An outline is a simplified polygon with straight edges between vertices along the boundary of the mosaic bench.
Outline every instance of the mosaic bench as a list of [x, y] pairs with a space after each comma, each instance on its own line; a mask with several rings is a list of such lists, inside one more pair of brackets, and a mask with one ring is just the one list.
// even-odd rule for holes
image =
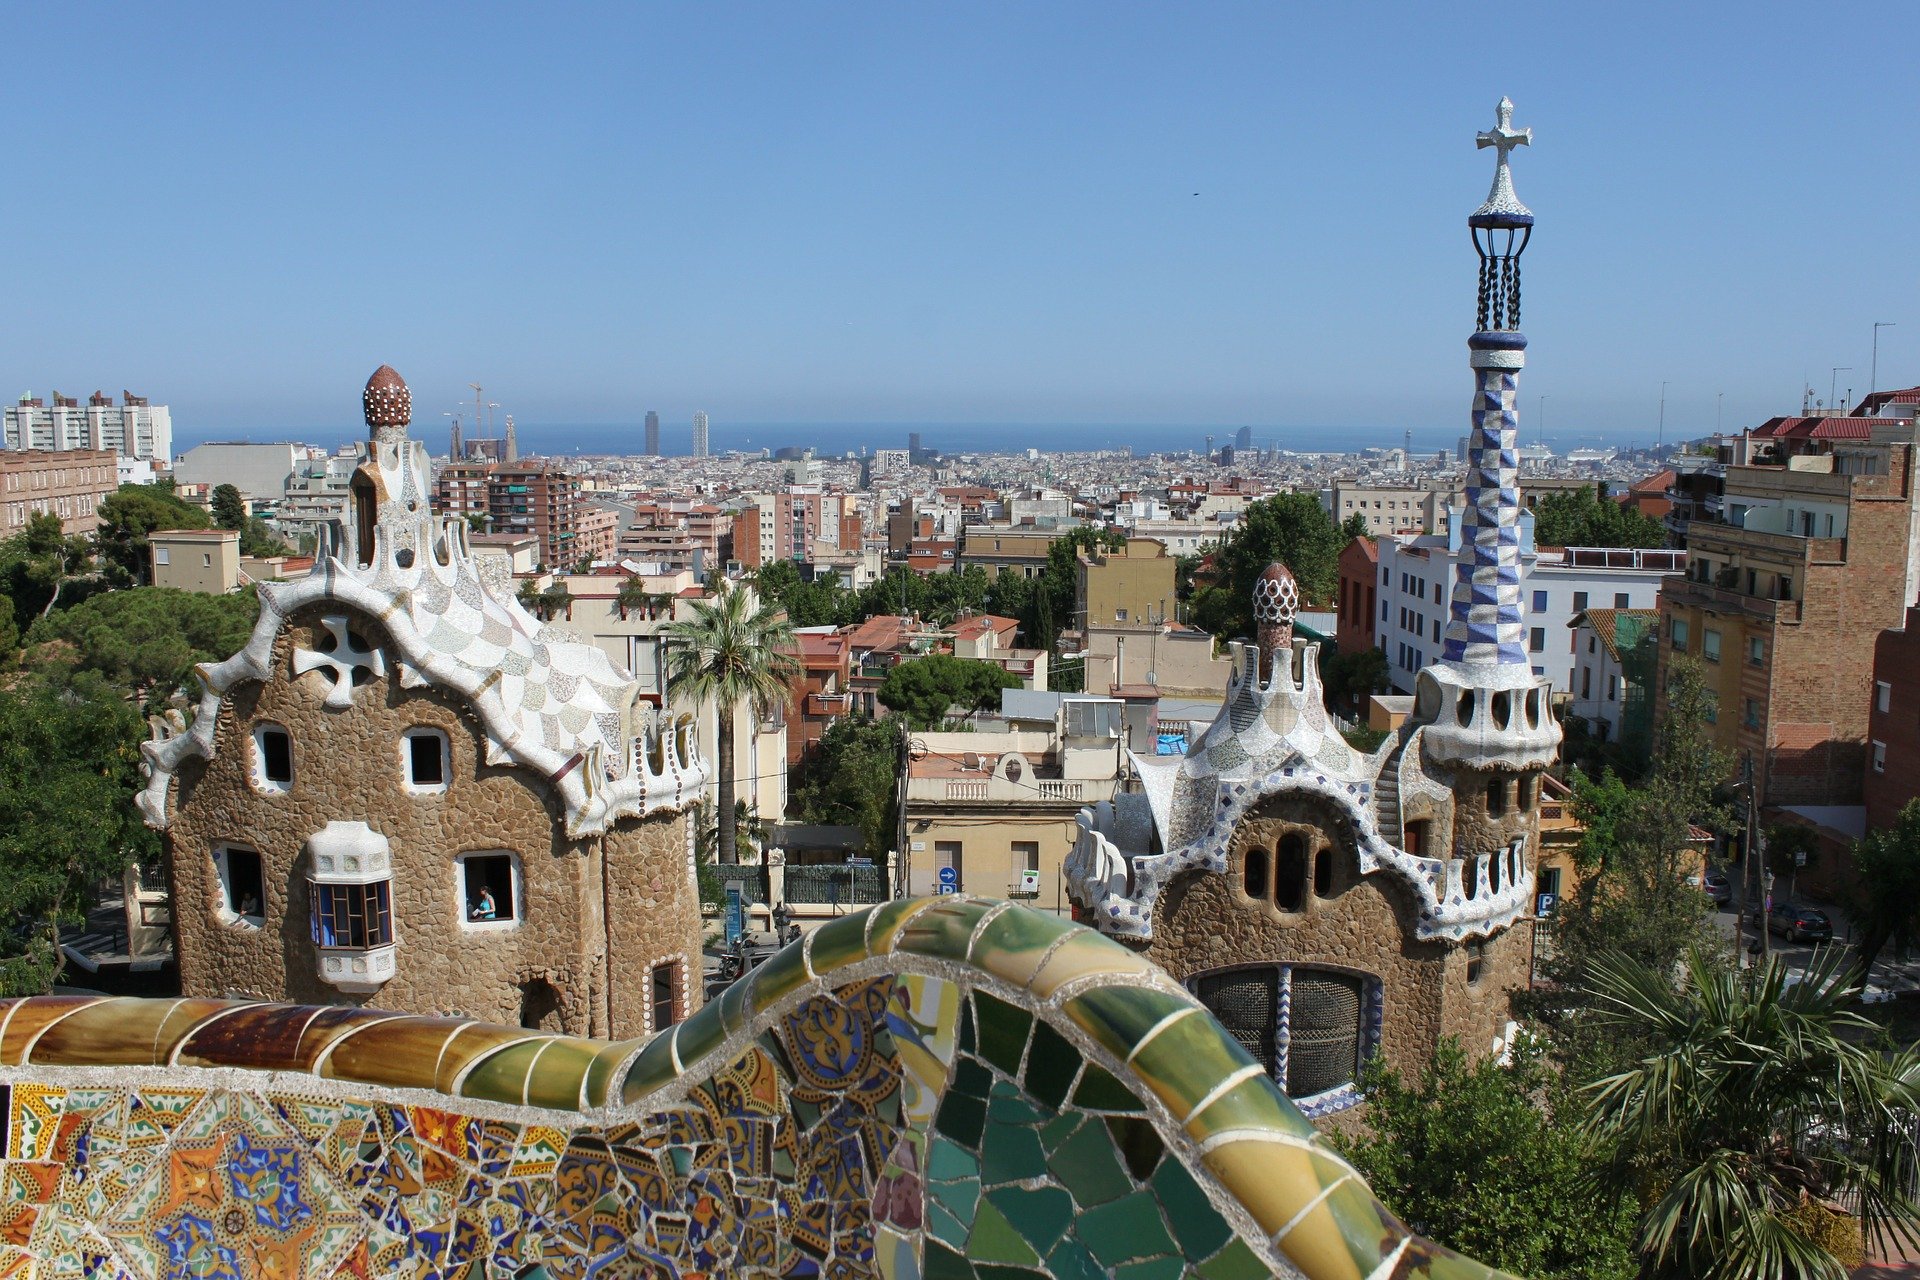
[[1424, 1276], [1470, 1280], [1497, 1274], [1415, 1235], [1390, 1215], [1241, 1049], [1188, 994], [1144, 959], [1093, 932], [1006, 902], [951, 897], [895, 901], [821, 926], [667, 1033], [615, 1044], [440, 1018], [202, 999], [39, 998], [0, 1003], [0, 1277], [508, 1277], [877, 1276], [892, 1280], [1082, 1278], [1243, 1280], [1295, 1274], [1326, 1280]]

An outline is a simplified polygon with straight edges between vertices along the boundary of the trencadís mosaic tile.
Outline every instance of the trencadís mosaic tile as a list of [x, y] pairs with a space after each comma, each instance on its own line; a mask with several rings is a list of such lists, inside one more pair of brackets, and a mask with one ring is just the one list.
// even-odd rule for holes
[[1110, 940], [1010, 904], [955, 897], [888, 904], [821, 929], [691, 1019], [649, 1041], [606, 1044], [443, 1019], [226, 1002], [49, 998], [0, 1005], [0, 1277], [311, 1277], [522, 1278], [770, 1276], [934, 1280], [1035, 1280], [1039, 1277], [1240, 1280], [1277, 1274], [1340, 1280], [1395, 1276], [1482, 1277], [1493, 1273], [1421, 1240], [1388, 1215], [1243, 1052], [1183, 990]]

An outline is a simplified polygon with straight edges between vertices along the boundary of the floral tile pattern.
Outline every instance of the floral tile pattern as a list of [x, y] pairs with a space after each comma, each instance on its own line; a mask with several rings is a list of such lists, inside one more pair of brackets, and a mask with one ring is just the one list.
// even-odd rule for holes
[[[213, 1278], [291, 1277], [548, 1278], [760, 1276], [897, 1280], [1035, 1280], [1039, 1277], [1238, 1280], [1276, 1274], [1331, 1280], [1492, 1274], [1407, 1232], [1184, 992], [1099, 935], [1001, 903], [952, 898], [887, 905], [820, 930], [723, 1000], [649, 1042], [613, 1045], [353, 1010], [117, 1000], [0, 1003], [0, 1277]], [[386, 1084], [381, 1077], [444, 1082], [440, 1089]]]

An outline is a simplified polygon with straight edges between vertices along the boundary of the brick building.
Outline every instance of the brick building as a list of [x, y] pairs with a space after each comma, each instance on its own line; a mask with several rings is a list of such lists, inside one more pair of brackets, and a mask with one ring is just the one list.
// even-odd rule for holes
[[1903, 625], [1880, 632], [1875, 645], [1869, 731], [1868, 765], [1863, 782], [1866, 829], [1891, 828], [1904, 805], [1920, 796], [1920, 604], [1908, 604]]
[[1757, 794], [1763, 806], [1858, 805], [1867, 764], [1874, 651], [1862, 638], [1901, 624], [1918, 588], [1913, 541], [1914, 422], [1866, 418], [1776, 418], [1750, 434], [1750, 461], [1725, 467], [1722, 522], [1690, 522], [1686, 576], [1666, 578], [1658, 603], [1661, 633], [1655, 716], [1661, 715], [1672, 656], [1686, 653], [1700, 660], [1717, 703], [1715, 742], [1755, 770]]
[[1340, 654], [1358, 653], [1374, 647], [1374, 617], [1377, 610], [1378, 575], [1378, 547], [1373, 537], [1355, 537], [1342, 549], [1338, 561], [1340, 583], [1337, 603], [1336, 646]]
[[63, 532], [69, 535], [89, 535], [98, 528], [98, 505], [117, 489], [116, 456], [112, 449], [0, 449], [0, 538], [10, 537], [24, 530], [30, 516], [43, 512], [60, 517]]
[[859, 549], [863, 538], [863, 522], [856, 497], [823, 491], [816, 486], [791, 486], [779, 492], [751, 495], [751, 501], [736, 514], [733, 529], [734, 556], [742, 566], [751, 569], [780, 560], [809, 561], [816, 555]]
[[203, 672], [209, 692], [189, 725], [173, 723], [143, 747], [150, 776], [138, 806], [165, 835], [182, 994], [376, 1006], [608, 1037], [640, 1036], [677, 1020], [700, 1002], [701, 928], [685, 807], [698, 796], [709, 771], [694, 742], [691, 719], [651, 714], [632, 678], [592, 647], [542, 626], [469, 553], [466, 522], [428, 513], [428, 454], [405, 434], [411, 399], [397, 375], [383, 366], [364, 392], [370, 434], [353, 477], [351, 519], [326, 531], [325, 570], [296, 583], [262, 585], [262, 614], [246, 647]]
[[486, 533], [525, 533], [539, 538], [541, 563], [558, 570], [578, 565], [591, 546], [582, 536], [581, 522], [588, 509], [582, 499], [582, 482], [578, 477], [537, 464], [494, 462], [451, 463], [442, 469], [434, 491], [434, 508], [443, 514], [481, 517]]

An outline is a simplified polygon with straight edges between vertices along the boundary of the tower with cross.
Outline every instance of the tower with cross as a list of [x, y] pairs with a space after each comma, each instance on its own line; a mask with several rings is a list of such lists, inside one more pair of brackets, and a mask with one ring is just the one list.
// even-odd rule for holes
[[1467, 218], [1479, 260], [1476, 330], [1467, 341], [1475, 382], [1462, 515], [1455, 523], [1450, 607], [1441, 658], [1419, 674], [1415, 719], [1422, 721], [1420, 752], [1426, 764], [1452, 775], [1456, 801], [1455, 838], [1483, 843], [1535, 838], [1537, 824], [1528, 798], [1538, 796], [1538, 774], [1554, 761], [1562, 735], [1550, 709], [1550, 682], [1532, 667], [1524, 583], [1522, 505], [1519, 493], [1517, 383], [1528, 341], [1521, 332], [1520, 258], [1531, 238], [1535, 217], [1514, 193], [1511, 153], [1532, 141], [1531, 129], [1514, 129], [1512, 102], [1500, 100], [1495, 128], [1477, 134], [1477, 147], [1495, 151], [1495, 173], [1487, 199]]

